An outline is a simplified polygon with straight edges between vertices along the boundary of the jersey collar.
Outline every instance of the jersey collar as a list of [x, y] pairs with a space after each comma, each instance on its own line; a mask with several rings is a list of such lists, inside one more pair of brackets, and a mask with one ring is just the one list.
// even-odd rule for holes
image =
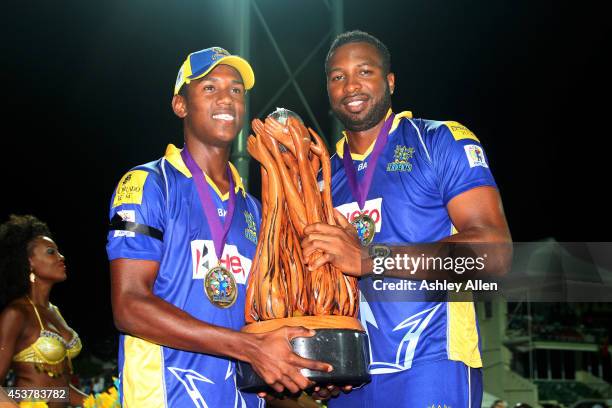
[[[389, 134], [393, 133], [402, 118], [412, 118], [412, 112], [408, 111], [404, 111], [395, 115]], [[342, 158], [344, 153], [344, 142], [348, 137], [346, 131], [342, 131], [343, 136], [336, 144], [336, 152], [339, 158]], [[356, 160], [362, 161], [366, 159], [372, 151], [376, 140], [375, 139], [368, 148], [364, 154], [351, 153], [351, 159]], [[392, 110], [390, 108], [385, 117], [385, 121], [392, 113]]]
[[[178, 149], [174, 144], [168, 144], [164, 157], [171, 165], [188, 178], [193, 176], [185, 164], [181, 156], [182, 149]], [[235, 188], [235, 192], [241, 191], [244, 197], [246, 195], [246, 191], [242, 182], [242, 180], [237, 170], [231, 162], [229, 162], [230, 169], [234, 180]], [[208, 183], [220, 198], [224, 201], [229, 198], [229, 193], [222, 194], [212, 179], [210, 179], [205, 173], [205, 178]]]

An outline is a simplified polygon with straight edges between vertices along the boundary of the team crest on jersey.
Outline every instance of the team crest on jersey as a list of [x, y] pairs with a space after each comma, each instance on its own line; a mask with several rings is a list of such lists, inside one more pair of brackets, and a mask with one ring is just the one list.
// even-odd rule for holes
[[[195, 240], [191, 242], [192, 264], [192, 279], [204, 279], [208, 271], [212, 268], [218, 265], [218, 263], [214, 248], [213, 240]], [[231, 272], [237, 283], [241, 284], [245, 284], [251, 268], [252, 261], [239, 253], [236, 245], [226, 244], [219, 264]]]
[[382, 198], [378, 198], [366, 201], [362, 212], [356, 202], [352, 202], [335, 207], [341, 214], [345, 216], [350, 223], [353, 223], [356, 217], [362, 214], [368, 215], [374, 222], [376, 230], [376, 232], [380, 232], [382, 221]]
[[410, 172], [412, 169], [412, 163], [410, 163], [410, 159], [412, 159], [414, 155], [414, 147], [407, 147], [403, 145], [397, 145], [394, 151], [394, 160], [388, 163], [386, 170], [388, 172], [394, 172], [398, 171], [405, 172]]
[[255, 244], [257, 244], [257, 238], [256, 223], [255, 223], [253, 215], [249, 212], [248, 211], [244, 211], [243, 213], [245, 217], [245, 219], [247, 226], [244, 232], [245, 236], [247, 239]]
[[487, 163], [485, 158], [483, 149], [477, 145], [472, 144], [466, 145], [464, 147], [469, 164], [471, 168], [480, 166], [487, 168], [489, 167]]

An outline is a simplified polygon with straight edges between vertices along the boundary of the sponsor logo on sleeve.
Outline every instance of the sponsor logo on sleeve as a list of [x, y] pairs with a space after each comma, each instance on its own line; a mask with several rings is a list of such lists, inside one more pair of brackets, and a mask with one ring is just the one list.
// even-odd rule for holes
[[[116, 213], [121, 217], [123, 221], [130, 222], [136, 222], [135, 214], [135, 210], [121, 210]], [[114, 233], [113, 237], [135, 237], [135, 232], [128, 231], [122, 230], [115, 230]]]
[[479, 141], [475, 134], [466, 127], [459, 123], [454, 121], [448, 121], [443, 123], [447, 126], [455, 140], [457, 141], [465, 139], [470, 139], [479, 142]]
[[487, 168], [489, 167], [486, 161], [483, 150], [480, 146], [471, 144], [469, 145], [465, 145], [464, 147], [469, 164], [471, 168], [480, 166]]
[[113, 203], [113, 208], [123, 204], [136, 204], [140, 205], [142, 202], [142, 198], [144, 185], [149, 172], [142, 170], [134, 170], [125, 174], [120, 181], [117, 187]]
[[[192, 279], [204, 279], [208, 270], [218, 265], [217, 259], [212, 240], [195, 240], [191, 242], [192, 264]], [[239, 253], [237, 247], [231, 244], [226, 244], [220, 260], [220, 264], [232, 273], [237, 283], [244, 284], [246, 283], [251, 267], [252, 261]]]
[[382, 224], [382, 213], [381, 209], [382, 205], [382, 197], [366, 201], [363, 211], [360, 210], [357, 202], [352, 202], [335, 207], [338, 211], [347, 218], [349, 222], [353, 222], [354, 219], [362, 213], [368, 215], [375, 222], [376, 232], [379, 232]]

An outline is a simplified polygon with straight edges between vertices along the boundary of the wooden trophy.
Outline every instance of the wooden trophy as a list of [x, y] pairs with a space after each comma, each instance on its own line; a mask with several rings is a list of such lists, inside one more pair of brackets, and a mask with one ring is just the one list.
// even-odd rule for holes
[[[357, 318], [359, 299], [358, 281], [328, 263], [312, 272], [306, 267], [300, 244], [305, 226], [317, 222], [325, 222], [335, 226], [334, 211], [331, 200], [331, 171], [329, 153], [322, 139], [311, 129], [307, 129], [298, 115], [280, 107], [266, 118], [265, 123], [258, 119], [251, 121], [255, 135], [248, 138], [248, 152], [261, 164], [263, 217], [256, 252], [248, 282], [245, 306], [246, 326], [241, 330], [251, 333], [267, 332], [285, 326], [302, 326], [316, 331], [316, 335], [309, 338], [297, 338], [292, 341], [293, 350], [302, 357], [329, 362], [335, 369], [330, 373], [302, 369], [302, 373], [316, 383], [360, 386], [371, 379], [368, 372], [369, 356], [367, 335]], [[248, 392], [270, 391], [266, 384], [247, 363], [238, 362], [237, 383], [240, 390]], [[322, 254], [313, 253], [310, 262]]]

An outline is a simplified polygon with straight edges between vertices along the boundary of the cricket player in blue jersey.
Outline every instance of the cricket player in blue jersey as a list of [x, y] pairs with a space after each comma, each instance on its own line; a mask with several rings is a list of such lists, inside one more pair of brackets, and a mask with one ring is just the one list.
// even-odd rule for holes
[[217, 46], [190, 54], [181, 67], [175, 84], [172, 105], [174, 113], [183, 120], [184, 149], [170, 145], [161, 159], [135, 167], [122, 177], [111, 199], [110, 220], [107, 249], [111, 269], [113, 314], [116, 325], [121, 332], [119, 356], [120, 392], [123, 406], [128, 408], [185, 407], [256, 407], [264, 405], [264, 400], [253, 394], [242, 394], [236, 387], [235, 360], [247, 361], [274, 390], [297, 392], [312, 385], [299, 371], [304, 368], [328, 372], [332, 368], [325, 363], [304, 359], [293, 353], [289, 342], [293, 337], [314, 335], [312, 331], [302, 328], [282, 328], [266, 334], [247, 334], [239, 332], [244, 323], [245, 288], [255, 251], [261, 216], [260, 204], [245, 191], [238, 173], [229, 161], [231, 145], [243, 125], [245, 107], [244, 94], [255, 85], [253, 70], [247, 61]]
[[[425, 267], [411, 270], [394, 269], [381, 280], [371, 277], [376, 259], [367, 258], [369, 249], [392, 243], [410, 243], [416, 245], [404, 247], [405, 254], [423, 258], [426, 246], [415, 244], [442, 242], [467, 243], [502, 243], [506, 249], [490, 257], [487, 267], [491, 273], [503, 273], [509, 266], [511, 240], [500, 197], [479, 138], [458, 122], [415, 119], [410, 112], [393, 112], [391, 102], [395, 82], [387, 47], [374, 37], [359, 30], [340, 34], [331, 45], [325, 64], [330, 105], [346, 130], [332, 158], [332, 201], [339, 213], [339, 226], [315, 224], [306, 227], [303, 245], [305, 259], [316, 249], [324, 254], [309, 266], [313, 268], [330, 261], [346, 273], [360, 278], [360, 319], [369, 336], [372, 382], [330, 401], [330, 407], [377, 407], [386, 406], [415, 408], [436, 407], [468, 408], [480, 407], [483, 393], [478, 329], [473, 301], [453, 301], [452, 294], [442, 290], [407, 290], [403, 298], [385, 298], [385, 284], [406, 282], [403, 278], [428, 282], [432, 277]], [[452, 271], [435, 277], [451, 277]], [[432, 244], [437, 251], [442, 250], [441, 244]], [[356, 239], [355, 228], [363, 233]]]

